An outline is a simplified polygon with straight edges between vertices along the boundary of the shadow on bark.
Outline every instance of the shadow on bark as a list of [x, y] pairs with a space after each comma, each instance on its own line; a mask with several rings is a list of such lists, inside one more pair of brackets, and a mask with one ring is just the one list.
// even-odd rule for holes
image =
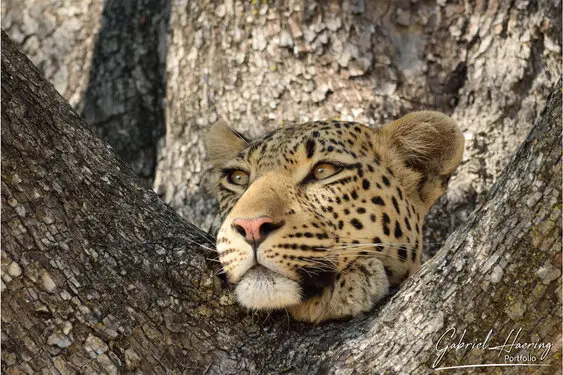
[[[151, 190], [140, 187], [139, 179], [94, 135], [29, 60], [2, 33], [2, 281], [2, 374], [58, 373], [63, 374], [323, 374], [327, 373], [436, 374], [436, 366], [498, 363], [499, 353], [477, 347], [463, 353], [452, 350], [437, 364], [437, 340], [452, 327], [467, 333], [465, 342], [480, 342], [492, 328], [495, 334], [493, 346], [521, 327], [520, 342], [553, 344], [536, 373], [555, 374], [560, 370], [561, 284], [561, 81], [557, 84], [532, 132], [494, 185], [485, 202], [448, 241], [447, 245], [377, 311], [344, 323], [309, 326], [285, 320], [282, 311], [266, 322], [262, 313], [252, 316], [239, 306], [217, 278], [209, 237], [180, 217]], [[502, 373], [517, 374], [520, 369], [513, 366]], [[459, 339], [447, 337], [454, 346]]]
[[166, 58], [168, 43], [167, 36], [170, 14], [170, 7], [157, 0], [146, 0], [131, 2], [105, 0], [100, 30], [96, 39], [88, 85], [84, 93], [79, 109], [81, 115], [87, 123], [91, 125], [97, 135], [110, 144], [116, 152], [148, 185], [152, 185], [156, 164], [157, 141], [165, 134], [164, 102], [166, 90]]

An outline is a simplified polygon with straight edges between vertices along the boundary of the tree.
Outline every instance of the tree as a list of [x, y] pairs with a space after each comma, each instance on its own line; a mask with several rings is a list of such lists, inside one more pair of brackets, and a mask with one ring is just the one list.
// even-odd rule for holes
[[[447, 193], [430, 213], [425, 226], [425, 247], [431, 255], [480, 203], [532, 127], [556, 79], [563, 73], [560, 61], [561, 45], [561, 1], [396, 1], [330, 0], [236, 1], [228, 0], [163, 2], [159, 0], [115, 1], [77, 3], [72, 0], [7, 0], [2, 3], [2, 27], [95, 130], [146, 180], [155, 175], [154, 187], [167, 203], [191, 222], [205, 229], [216, 223], [216, 202], [207, 190], [209, 165], [202, 141], [208, 126], [220, 117], [251, 138], [288, 122], [338, 117], [376, 126], [414, 110], [431, 109], [445, 112], [458, 121], [466, 137], [466, 158], [451, 182]], [[165, 127], [165, 135], [155, 147]]]
[[464, 162], [451, 182], [448, 193], [433, 209], [426, 222], [425, 247], [432, 255], [483, 199], [493, 183], [530, 130], [561, 70], [560, 58], [561, 4], [538, 1], [514, 2], [490, 1], [290, 1], [272, 2], [175, 2], [170, 9], [170, 35], [167, 58], [167, 105], [166, 136], [160, 153], [154, 186], [165, 201], [198, 226], [208, 228], [215, 218], [216, 202], [206, 190], [208, 162], [202, 144], [203, 134], [219, 116], [244, 134], [254, 137], [288, 122], [338, 117], [377, 126], [414, 110], [433, 109], [450, 114], [460, 125], [467, 139]]
[[[31, 373], [214, 373], [429, 373], [439, 353], [433, 347], [450, 327], [467, 331], [467, 342], [484, 339], [491, 328], [496, 343], [514, 328], [522, 328], [519, 341], [555, 344], [535, 372], [552, 374], [560, 369], [561, 335], [561, 158], [561, 81], [554, 87], [545, 108], [528, 137], [495, 184], [485, 202], [448, 241], [436, 256], [379, 310], [348, 322], [311, 326], [287, 320], [282, 312], [269, 317], [244, 313], [214, 274], [217, 270], [207, 235], [174, 213], [122, 163], [105, 143], [99, 140], [39, 72], [2, 33], [2, 350], [2, 370], [8, 374]], [[449, 351], [439, 364], [496, 363], [499, 351]], [[511, 354], [540, 354], [532, 349]], [[507, 368], [507, 373], [517, 373], [518, 368]]]

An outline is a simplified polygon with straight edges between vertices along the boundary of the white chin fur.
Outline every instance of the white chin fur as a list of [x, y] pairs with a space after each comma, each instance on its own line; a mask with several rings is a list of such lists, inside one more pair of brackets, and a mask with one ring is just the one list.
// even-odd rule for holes
[[277, 309], [297, 304], [301, 302], [301, 298], [300, 293], [301, 289], [298, 283], [282, 276], [262, 266], [256, 266], [247, 272], [242, 279], [237, 285], [235, 290], [238, 301], [245, 307], [256, 309]]

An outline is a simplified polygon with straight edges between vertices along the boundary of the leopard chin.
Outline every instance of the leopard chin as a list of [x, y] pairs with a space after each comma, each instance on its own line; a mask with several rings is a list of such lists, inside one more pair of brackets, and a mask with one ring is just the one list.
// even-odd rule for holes
[[301, 292], [301, 288], [298, 282], [289, 279], [261, 265], [256, 265], [246, 273], [237, 285], [235, 289], [236, 296], [240, 304], [248, 308], [255, 309], [279, 309], [295, 305], [300, 303], [302, 299]]

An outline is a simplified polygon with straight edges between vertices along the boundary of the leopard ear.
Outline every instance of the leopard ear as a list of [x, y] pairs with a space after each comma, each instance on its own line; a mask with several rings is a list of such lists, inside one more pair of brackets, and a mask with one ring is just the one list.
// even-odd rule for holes
[[248, 140], [244, 138], [241, 134], [228, 126], [225, 121], [219, 119], [210, 129], [206, 136], [205, 141], [210, 160], [215, 167], [220, 167], [233, 158], [248, 145]]
[[392, 151], [392, 157], [398, 157], [409, 170], [416, 172], [418, 176], [411, 180], [416, 186], [422, 200], [428, 208], [433, 204], [438, 197], [444, 193], [449, 179], [461, 161], [464, 149], [464, 137], [454, 120], [439, 112], [427, 111], [409, 113], [401, 118], [388, 124], [381, 129], [381, 133]]

